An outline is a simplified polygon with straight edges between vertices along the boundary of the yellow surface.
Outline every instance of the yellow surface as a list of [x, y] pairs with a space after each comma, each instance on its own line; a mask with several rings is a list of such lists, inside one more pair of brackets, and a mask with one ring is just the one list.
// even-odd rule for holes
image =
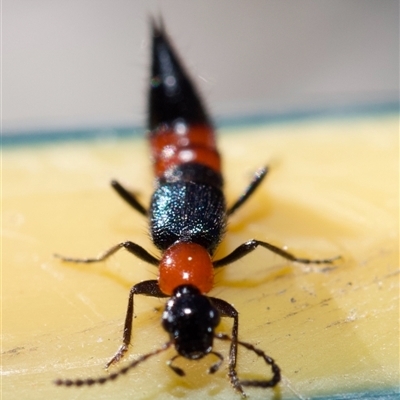
[[[220, 258], [245, 240], [256, 237], [286, 248], [302, 257], [317, 258], [343, 255], [344, 261], [329, 269], [293, 265], [263, 249], [218, 272], [212, 295], [233, 303], [240, 313], [240, 338], [260, 347], [277, 360], [285, 379], [276, 390], [247, 389], [252, 398], [296, 398], [289, 386], [302, 397], [374, 390], [394, 390], [399, 384], [399, 338], [398, 137], [399, 129], [398, 116], [374, 118], [331, 120], [255, 128], [244, 131], [225, 132], [218, 138], [224, 161], [227, 199], [231, 202], [238, 196], [258, 167], [269, 163], [273, 168], [266, 181], [250, 201], [232, 217], [227, 235], [217, 254]], [[225, 399], [241, 398], [233, 392], [226, 377], [226, 363], [215, 376], [206, 375], [206, 370], [214, 358], [198, 362], [178, 361], [188, 374], [186, 378], [178, 378], [164, 363], [175, 353], [170, 351], [147, 361], [128, 375], [104, 386], [79, 388], [56, 387], [51, 382], [57, 378], [83, 378], [105, 374], [103, 366], [119, 346], [129, 287], [138, 281], [155, 278], [157, 270], [122, 251], [103, 264], [86, 266], [63, 263], [51, 256], [55, 252], [71, 256], [93, 256], [121, 241], [129, 239], [155, 252], [148, 236], [146, 220], [122, 201], [109, 187], [109, 179], [116, 178], [140, 194], [146, 203], [152, 191], [152, 179], [146, 144], [143, 140], [93, 141], [9, 149], [3, 150], [2, 315], [2, 399], [202, 399], [206, 398]], [[139, 296], [136, 301], [133, 343], [128, 359], [160, 346], [167, 338], [159, 323], [163, 301]], [[239, 372], [248, 378], [268, 370], [247, 351], [239, 354]], [[217, 341], [216, 349], [226, 354], [227, 343]], [[227, 332], [231, 325], [227, 320], [219, 328]]]

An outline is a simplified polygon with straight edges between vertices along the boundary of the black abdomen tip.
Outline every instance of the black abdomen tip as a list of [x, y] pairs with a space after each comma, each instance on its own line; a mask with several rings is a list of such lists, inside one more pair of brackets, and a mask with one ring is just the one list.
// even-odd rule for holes
[[164, 30], [162, 24], [156, 24], [153, 20], [152, 27], [153, 34], [152, 47], [152, 61], [149, 94], [149, 117], [148, 126], [151, 131], [162, 125], [167, 125], [169, 126], [178, 121], [191, 125], [211, 125], [201, 100], [195, 88], [173, 48]]

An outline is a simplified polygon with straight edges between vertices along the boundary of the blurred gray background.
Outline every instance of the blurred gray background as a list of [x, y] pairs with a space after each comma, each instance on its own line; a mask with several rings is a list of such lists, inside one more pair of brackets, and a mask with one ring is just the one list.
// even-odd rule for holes
[[213, 115], [219, 117], [238, 117], [250, 114], [277, 113], [398, 102], [399, 90], [399, 0], [203, 0], [199, 1], [173, 0], [154, 1], [150, 0], [2, 0], [2, 126], [4, 134], [33, 130], [48, 130], [102, 127], [139, 126], [145, 121], [146, 91], [149, 62], [149, 16], [162, 16], [170, 36], [197, 83]]

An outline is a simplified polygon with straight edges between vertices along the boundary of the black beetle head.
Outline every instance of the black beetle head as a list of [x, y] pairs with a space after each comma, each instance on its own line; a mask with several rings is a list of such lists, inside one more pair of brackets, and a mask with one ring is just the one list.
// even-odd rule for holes
[[175, 289], [172, 296], [167, 303], [162, 318], [162, 324], [164, 328], [169, 334], [174, 343], [177, 352], [182, 356], [189, 359], [199, 359], [206, 355], [212, 350], [214, 334], [214, 330], [220, 321], [219, 313], [206, 296], [202, 295], [200, 291], [195, 287], [191, 285], [182, 285]]

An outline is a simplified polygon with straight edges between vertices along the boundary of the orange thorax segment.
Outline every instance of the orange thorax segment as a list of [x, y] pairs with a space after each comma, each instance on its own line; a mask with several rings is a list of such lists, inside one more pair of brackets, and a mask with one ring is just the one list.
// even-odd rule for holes
[[207, 293], [212, 289], [214, 273], [213, 266], [210, 255], [204, 247], [194, 243], [178, 242], [168, 248], [163, 255], [159, 267], [159, 286], [162, 292], [168, 295], [172, 295], [173, 290], [180, 285], [190, 284], [198, 288], [203, 294]]

